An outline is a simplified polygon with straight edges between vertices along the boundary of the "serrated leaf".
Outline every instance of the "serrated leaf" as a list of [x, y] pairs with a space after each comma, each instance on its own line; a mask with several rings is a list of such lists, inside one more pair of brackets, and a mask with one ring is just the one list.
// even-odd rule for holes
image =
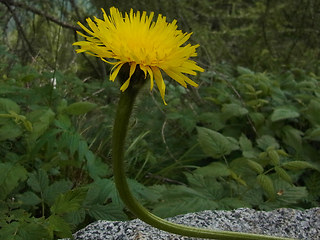
[[304, 134], [303, 132], [297, 129], [296, 129], [289, 125], [285, 125], [281, 130], [283, 136], [282, 138], [285, 143], [290, 146], [297, 150], [301, 149], [302, 145], [302, 140], [301, 136], [305, 135]]
[[8, 194], [15, 188], [19, 185], [19, 182], [24, 181], [27, 177], [27, 172], [25, 168], [18, 164], [4, 163], [0, 163], [0, 198], [1, 200], [5, 199]]
[[230, 175], [230, 171], [226, 165], [222, 163], [218, 162], [214, 162], [204, 167], [197, 168], [197, 169], [193, 171], [196, 175], [197, 174], [205, 176], [218, 177], [228, 176]]
[[290, 170], [300, 170], [308, 168], [311, 168], [316, 169], [314, 168], [316, 167], [311, 164], [307, 162], [303, 161], [292, 161], [290, 162], [289, 162], [282, 164], [282, 167], [287, 169]]
[[29, 180], [28, 178], [27, 184], [31, 187], [33, 191], [38, 192], [44, 192], [47, 187], [48, 187], [49, 181], [48, 176], [45, 170], [41, 169], [36, 173], [31, 173], [29, 176]]
[[262, 136], [256, 140], [257, 143], [259, 148], [264, 149], [262, 150], [267, 150], [267, 148], [272, 147], [276, 148], [275, 149], [279, 148], [279, 145], [275, 138], [269, 135], [264, 135]]
[[239, 139], [239, 143], [241, 151], [242, 151], [242, 155], [246, 158], [253, 158], [257, 157], [258, 153], [252, 146], [252, 142], [243, 134], [242, 134]]
[[310, 102], [306, 111], [306, 118], [310, 121], [312, 125], [316, 126], [317, 124], [319, 127], [320, 123], [320, 102], [318, 100], [312, 99]]
[[42, 135], [44, 134], [44, 133], [49, 127], [54, 118], [55, 114], [50, 108], [49, 109], [45, 109], [39, 110], [34, 111], [29, 114], [28, 114], [27, 118], [29, 119], [32, 124], [33, 128], [33, 130], [28, 137], [28, 141], [31, 143], [32, 143], [36, 140]]
[[17, 124], [13, 122], [6, 122], [4, 125], [0, 126], [0, 141], [10, 140], [14, 140], [16, 138], [20, 137], [23, 133], [23, 131], [21, 127]]
[[230, 139], [229, 139], [218, 132], [205, 128], [201, 127], [197, 127], [198, 135], [198, 140], [203, 151], [210, 156], [214, 158], [219, 158], [225, 155], [229, 154], [233, 151], [239, 148], [239, 146], [234, 144], [236, 143]]
[[250, 112], [249, 114], [250, 118], [253, 122], [256, 128], [261, 126], [263, 125], [265, 121], [265, 117], [262, 113], [258, 112]]
[[282, 106], [280, 107], [276, 107], [271, 115], [271, 121], [273, 122], [287, 119], [296, 118], [300, 116], [299, 112], [293, 108], [289, 106]]
[[255, 161], [249, 159], [248, 158], [246, 162], [250, 168], [254, 171], [259, 174], [263, 173], [264, 169], [260, 164]]
[[72, 234], [71, 229], [69, 225], [62, 217], [55, 215], [51, 215], [47, 220], [49, 224], [49, 229], [55, 233], [57, 237], [64, 238], [68, 238], [72, 237]]
[[87, 214], [86, 215], [86, 210], [85, 208], [81, 208], [75, 211], [70, 212], [63, 215], [63, 219], [68, 223], [73, 226], [80, 224], [84, 222]]
[[268, 151], [267, 150], [268, 157], [269, 155], [270, 163], [274, 166], [275, 166], [279, 165], [280, 161], [279, 155], [278, 154], [276, 150], [272, 149]]
[[[109, 197], [110, 199], [113, 194], [115, 194], [116, 190], [114, 182], [108, 179], [97, 179], [92, 183], [90, 184], [84, 204], [89, 205], [91, 205], [96, 203], [103, 204]], [[113, 203], [116, 199], [112, 199]]]
[[277, 175], [285, 181], [289, 183], [292, 183], [292, 180], [289, 174], [282, 168], [278, 166], [276, 166], [275, 169]]
[[305, 201], [308, 195], [308, 193], [305, 187], [297, 187], [285, 181], [279, 180], [274, 182], [275, 188], [277, 192], [277, 200], [278, 200], [285, 203], [284, 207], [285, 206], [288, 206], [288, 204], [295, 204], [300, 201]]
[[127, 220], [127, 216], [126, 215], [121, 208], [118, 207], [120, 206], [112, 203], [105, 205], [98, 204], [92, 205], [88, 208], [88, 214], [96, 220], [103, 220], [116, 221], [120, 221]]
[[237, 72], [241, 75], [254, 75], [254, 72], [247, 68], [239, 66], [237, 66]]
[[89, 112], [90, 111], [91, 111], [97, 107], [97, 104], [89, 102], [78, 102], [71, 104], [64, 109], [64, 112], [71, 115], [81, 115]]
[[163, 192], [163, 196], [172, 195], [176, 196], [176, 192], [178, 192], [183, 196], [198, 195], [199, 197], [214, 198], [215, 200], [221, 198], [223, 195], [223, 188], [222, 184], [216, 181], [216, 178], [212, 177], [206, 177], [198, 174], [184, 173], [187, 178], [190, 187], [182, 186], [170, 186], [170, 188], [167, 188], [167, 192]]
[[127, 179], [128, 183], [129, 186], [132, 192], [132, 193], [138, 200], [143, 201], [149, 200], [150, 201], [155, 201], [158, 197], [158, 195], [156, 193], [145, 186], [137, 181], [133, 179]]
[[21, 237], [21, 240], [39, 240], [48, 239], [49, 232], [47, 230], [44, 225], [45, 224], [34, 222], [36, 221], [32, 221], [28, 223], [21, 223], [19, 227], [19, 232], [18, 230], [17, 236]]
[[224, 119], [228, 119], [232, 117], [239, 117], [247, 114], [248, 112], [248, 110], [242, 106], [238, 104], [232, 103], [228, 104], [223, 104], [222, 109], [221, 109]]
[[71, 188], [73, 184], [71, 181], [65, 180], [58, 180], [60, 181], [56, 181], [52, 184], [46, 188], [44, 190], [43, 197], [46, 203], [50, 206], [52, 206], [56, 198], [61, 194], [66, 192], [71, 189]]
[[257, 181], [263, 189], [267, 194], [268, 197], [272, 199], [275, 197], [275, 191], [273, 183], [270, 177], [266, 175], [262, 174], [261, 174], [257, 176]]
[[[18, 238], [16, 236], [20, 226], [20, 223], [15, 221], [16, 222], [6, 223], [8, 224], [3, 224], [0, 229], [0, 238], [4, 240], [17, 240]], [[18, 237], [21, 239], [19, 240], [24, 240], [20, 238], [22, 237]]]
[[78, 189], [71, 190], [66, 193], [62, 194], [59, 195], [53, 205], [50, 209], [53, 214], [62, 214], [78, 210], [81, 206], [85, 198], [87, 193], [87, 189], [83, 188], [76, 188]]
[[320, 141], [320, 127], [315, 127], [317, 128], [308, 129], [305, 136], [305, 139], [316, 141]]
[[242, 151], [251, 151], [252, 149], [252, 142], [242, 133], [239, 139], [239, 144]]
[[304, 178], [304, 181], [309, 193], [309, 198], [310, 196], [313, 200], [317, 201], [318, 198], [319, 200], [320, 194], [320, 173], [318, 172], [313, 172], [313, 173], [309, 175]]
[[78, 153], [78, 157], [79, 161], [84, 161], [86, 152], [89, 151], [87, 142], [83, 140], [80, 140], [79, 143], [77, 151]]
[[85, 153], [85, 157], [87, 161], [87, 166], [88, 172], [91, 178], [95, 180], [107, 176], [109, 173], [110, 175], [110, 167], [99, 158], [96, 158], [94, 154], [90, 151], [88, 151]]
[[20, 201], [21, 201], [23, 205], [35, 206], [41, 202], [41, 200], [34, 192], [28, 191], [22, 194], [18, 195], [19, 202]]

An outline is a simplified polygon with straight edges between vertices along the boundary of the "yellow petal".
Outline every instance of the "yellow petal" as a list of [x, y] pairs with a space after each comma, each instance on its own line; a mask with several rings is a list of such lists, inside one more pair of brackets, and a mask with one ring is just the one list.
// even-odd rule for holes
[[141, 64], [140, 65], [139, 64], [140, 68], [144, 73], [145, 75], [145, 79], [147, 76], [147, 71], [146, 66], [145, 66]]
[[120, 90], [123, 92], [124, 91], [128, 88], [130, 81], [130, 80], [132, 76], [135, 71], [136, 67], [137, 64], [133, 62], [132, 64], [131, 62], [130, 69], [129, 78], [127, 79], [125, 83], [121, 86]]
[[153, 78], [153, 73], [150, 67], [146, 67], [148, 74], [149, 72], [150, 78], [150, 92], [152, 90], [154, 85]]
[[176, 72], [169, 69], [164, 69], [164, 70], [169, 76], [180, 84], [184, 87], [185, 87], [186, 89], [187, 85], [184, 80], [183, 77], [180, 76], [183, 74], [176, 73]]
[[167, 105], [167, 103], [166, 103], [164, 98], [165, 92], [165, 84], [163, 80], [162, 75], [159, 69], [160, 68], [155, 67], [151, 67], [154, 74], [155, 80], [159, 90], [161, 96], [165, 105]]
[[[112, 81], [114, 81], [116, 77], [117, 76], [119, 71], [123, 65], [125, 63], [121, 62], [118, 62], [111, 70], [112, 74], [111, 72], [110, 79]], [[112, 70], [115, 69], [114, 71]]]

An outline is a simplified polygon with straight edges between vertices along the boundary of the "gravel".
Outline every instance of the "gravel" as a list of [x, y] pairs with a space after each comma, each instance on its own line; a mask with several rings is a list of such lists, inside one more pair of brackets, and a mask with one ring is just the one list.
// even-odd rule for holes
[[[307, 240], [320, 240], [320, 208], [315, 208], [301, 211], [299, 210], [283, 208], [268, 212], [264, 211], [256, 211], [252, 209], [245, 208], [241, 208], [236, 210], [228, 211], [219, 210], [215, 211], [204, 211], [196, 213], [191, 213], [170, 218], [167, 220], [177, 223], [203, 228], [219, 230], [237, 231], [293, 238]], [[80, 230], [73, 235], [75, 240], [154, 240], [189, 240], [197, 238], [184, 237], [177, 235], [168, 233], [154, 228], [137, 219], [134, 220], [121, 222], [119, 221], [97, 221]]]

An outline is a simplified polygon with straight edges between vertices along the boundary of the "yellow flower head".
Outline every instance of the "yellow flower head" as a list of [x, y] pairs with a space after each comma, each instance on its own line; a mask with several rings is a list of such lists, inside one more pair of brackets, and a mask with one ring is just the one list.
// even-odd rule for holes
[[[153, 80], [154, 78], [159, 90], [164, 103], [165, 87], [160, 68], [169, 76], [183, 86], [187, 88], [187, 83], [195, 87], [199, 86], [184, 74], [196, 75], [196, 71], [204, 72], [204, 69], [188, 58], [197, 56], [196, 49], [199, 45], [193, 45], [189, 44], [182, 46], [190, 37], [192, 33], [182, 33], [182, 30], [177, 30], [176, 19], [171, 23], [166, 23], [166, 18], [159, 14], [156, 22], [152, 21], [154, 15], [153, 11], [148, 17], [145, 12], [133, 13], [132, 8], [129, 15], [126, 12], [124, 16], [114, 6], [110, 10], [110, 17], [102, 8], [104, 20], [94, 17], [94, 22], [89, 18], [86, 19], [91, 31], [79, 22], [78, 23], [90, 36], [77, 32], [82, 36], [87, 40], [73, 43], [81, 47], [76, 53], [86, 52], [97, 57], [110, 64], [114, 65], [111, 72], [110, 80], [114, 81], [122, 66], [127, 62], [130, 66], [130, 70], [129, 77], [120, 88], [121, 91], [125, 91], [129, 85], [131, 77], [138, 65], [144, 73], [146, 78], [149, 73], [150, 77], [150, 91], [153, 87]], [[113, 59], [116, 61], [110, 62], [105, 59]]]

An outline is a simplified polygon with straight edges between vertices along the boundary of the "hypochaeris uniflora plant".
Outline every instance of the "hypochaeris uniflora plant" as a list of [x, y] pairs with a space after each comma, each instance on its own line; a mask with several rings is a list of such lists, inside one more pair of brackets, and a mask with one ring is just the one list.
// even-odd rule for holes
[[197, 56], [196, 50], [199, 45], [186, 44], [192, 33], [185, 33], [177, 29], [176, 20], [170, 23], [166, 22], [166, 17], [158, 15], [157, 20], [153, 22], [154, 12], [148, 16], [146, 12], [133, 12], [122, 14], [116, 8], [112, 7], [108, 16], [103, 9], [103, 20], [94, 17], [94, 21], [87, 19], [90, 30], [82, 24], [78, 23], [88, 35], [77, 32], [86, 39], [73, 44], [81, 47], [75, 51], [79, 53], [85, 52], [97, 57], [110, 64], [114, 65], [110, 75], [110, 80], [114, 81], [118, 77], [121, 84], [121, 93], [114, 124], [112, 142], [112, 159], [115, 184], [122, 200], [133, 214], [147, 223], [159, 229], [181, 235], [200, 238], [221, 239], [259, 239], [263, 240], [272, 239], [285, 239], [285, 238], [226, 231], [217, 231], [190, 227], [169, 222], [152, 214], [133, 197], [126, 180], [124, 162], [124, 148], [128, 125], [134, 102], [139, 91], [150, 78], [150, 89], [152, 90], [155, 81], [165, 105], [165, 85], [162, 74], [163, 72], [186, 88], [188, 84], [197, 88], [198, 84], [184, 74], [196, 75], [196, 71], [203, 72], [202, 68], [189, 58]]

